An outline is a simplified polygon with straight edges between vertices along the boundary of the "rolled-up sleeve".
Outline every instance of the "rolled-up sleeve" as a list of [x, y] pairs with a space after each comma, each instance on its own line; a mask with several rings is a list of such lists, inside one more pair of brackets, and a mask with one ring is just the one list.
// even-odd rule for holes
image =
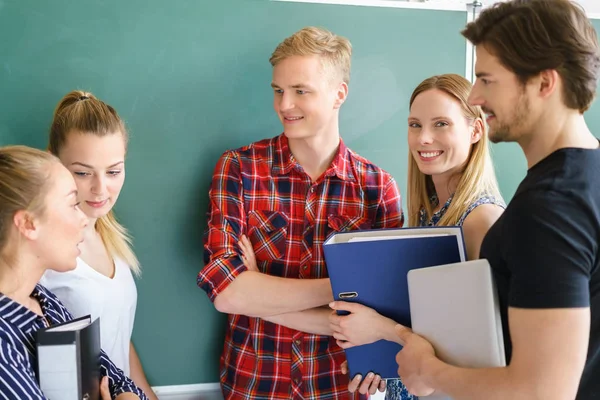
[[204, 256], [205, 266], [197, 276], [197, 285], [204, 290], [212, 302], [238, 276], [247, 269], [240, 258], [237, 244], [241, 234], [245, 228], [245, 216], [243, 198], [243, 190], [240, 163], [235, 152], [226, 152], [220, 158], [215, 168], [209, 193], [208, 225], [204, 234]]

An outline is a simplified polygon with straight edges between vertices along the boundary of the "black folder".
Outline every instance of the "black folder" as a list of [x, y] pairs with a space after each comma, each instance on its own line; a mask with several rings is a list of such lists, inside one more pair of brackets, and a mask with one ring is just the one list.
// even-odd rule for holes
[[36, 332], [37, 367], [36, 371], [39, 384], [42, 391], [46, 397], [52, 400], [99, 400], [100, 366], [101, 347], [100, 342], [100, 323], [99, 318], [91, 322], [89, 315], [43, 329]]

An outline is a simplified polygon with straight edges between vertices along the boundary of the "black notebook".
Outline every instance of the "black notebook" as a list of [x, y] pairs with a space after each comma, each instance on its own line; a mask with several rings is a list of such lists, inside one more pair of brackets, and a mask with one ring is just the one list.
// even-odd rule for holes
[[45, 396], [51, 400], [79, 400], [83, 399], [94, 400], [99, 400], [100, 364], [100, 357], [101, 351], [99, 318], [92, 322], [90, 315], [79, 318], [43, 329], [36, 332], [37, 367], [37, 375], [40, 387]]

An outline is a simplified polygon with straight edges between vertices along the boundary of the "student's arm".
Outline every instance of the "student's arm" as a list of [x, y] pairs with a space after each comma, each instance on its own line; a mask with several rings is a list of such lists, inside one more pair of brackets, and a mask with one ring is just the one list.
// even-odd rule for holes
[[[329, 326], [328, 320], [329, 308], [324, 306], [301, 311], [288, 313], [271, 316], [263, 317], [264, 320], [303, 332], [319, 335], [326, 335], [331, 336], [332, 332]], [[248, 270], [256, 272], [259, 271], [253, 247], [250, 239], [243, 234], [238, 244], [241, 253], [240, 256]]]
[[525, 201], [520, 199], [503, 223], [503, 236], [511, 239], [503, 241], [503, 252], [511, 272], [508, 317], [512, 347], [512, 358], [507, 368], [469, 369], [453, 367], [436, 358], [429, 343], [409, 330], [400, 328], [400, 338], [405, 345], [397, 356], [400, 376], [409, 389], [421, 395], [432, 389], [437, 389], [456, 399], [531, 399], [558, 400], [575, 398], [587, 355], [590, 327], [590, 300], [589, 283], [598, 248], [598, 238], [595, 232], [596, 221], [588, 216], [575, 197], [551, 193], [542, 195], [527, 192]]
[[141, 363], [134, 346], [130, 340], [130, 349], [129, 353], [130, 365], [130, 376], [137, 386], [144, 391], [149, 400], [158, 400], [157, 396], [156, 396], [147, 380]]
[[206, 291], [218, 311], [230, 314], [239, 314], [256, 317], [264, 317], [314, 308], [328, 304], [333, 298], [331, 288], [328, 279], [297, 279], [276, 277], [248, 270], [240, 259], [236, 245], [246, 228], [246, 214], [243, 203], [243, 189], [239, 161], [234, 152], [227, 152], [219, 160], [214, 171], [211, 188], [209, 192], [210, 202], [208, 225], [205, 235], [205, 266], [198, 276], [198, 285]]
[[308, 333], [318, 335], [324, 335], [331, 336], [333, 333], [330, 327], [329, 320], [330, 308], [323, 306], [298, 312], [288, 313], [263, 318], [264, 320], [281, 325], [285, 326], [289, 328]]
[[[334, 311], [329, 313], [330, 328], [333, 332], [332, 336], [336, 339], [339, 346], [344, 349], [367, 344], [382, 340], [397, 342], [399, 341], [395, 329], [397, 323], [392, 319], [382, 316], [373, 309], [361, 304], [341, 301], [331, 302], [330, 306]], [[347, 315], [338, 315], [335, 311], [347, 311], [351, 313]]]
[[[574, 399], [586, 358], [590, 324], [590, 312], [589, 308], [573, 309], [558, 309], [538, 310], [509, 308], [510, 333], [513, 345], [513, 355], [510, 365], [504, 368], [475, 369], [459, 368], [445, 363], [436, 358], [430, 344], [420, 337], [406, 329], [399, 328], [399, 336], [405, 347], [398, 354], [399, 373], [404, 383], [410, 391], [422, 396], [429, 392], [418, 391], [426, 388], [439, 390], [455, 399], [477, 399], [552, 400]], [[402, 366], [417, 362], [409, 369]]]
[[8, 340], [0, 339], [0, 398], [8, 400], [34, 399], [45, 400], [46, 398], [40, 390], [33, 371], [27, 367], [28, 363], [10, 344]]
[[[109, 390], [112, 396], [117, 396], [118, 399], [126, 399], [126, 398], [146, 400], [148, 399], [142, 390], [136, 386], [132, 380], [124, 374], [122, 370], [115, 366], [113, 362], [108, 357], [104, 351], [102, 350], [100, 360], [100, 371], [102, 377], [106, 376], [108, 379]], [[128, 393], [128, 396], [118, 397], [119, 395], [123, 395]]]
[[473, 209], [465, 219], [462, 226], [467, 253], [467, 260], [474, 260], [479, 258], [480, 248], [484, 238], [487, 232], [500, 216], [503, 212], [503, 208], [494, 204], [482, 204]]

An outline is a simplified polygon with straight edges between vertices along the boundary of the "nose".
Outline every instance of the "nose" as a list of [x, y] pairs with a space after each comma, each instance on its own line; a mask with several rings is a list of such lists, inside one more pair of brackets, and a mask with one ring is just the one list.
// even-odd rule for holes
[[91, 190], [93, 194], [104, 194], [106, 189], [106, 184], [104, 175], [100, 174], [95, 174], [93, 180]]
[[287, 92], [285, 92], [280, 96], [279, 103], [279, 110], [282, 112], [288, 111], [294, 108], [294, 105], [293, 96]]
[[475, 106], [481, 106], [485, 103], [481, 94], [480, 85], [478, 81], [476, 81], [471, 90], [468, 97], [467, 101], [470, 105]]
[[432, 144], [433, 142], [433, 136], [434, 136], [430, 129], [426, 127], [424, 127], [420, 130], [419, 137], [419, 142], [421, 145], [425, 145]]

